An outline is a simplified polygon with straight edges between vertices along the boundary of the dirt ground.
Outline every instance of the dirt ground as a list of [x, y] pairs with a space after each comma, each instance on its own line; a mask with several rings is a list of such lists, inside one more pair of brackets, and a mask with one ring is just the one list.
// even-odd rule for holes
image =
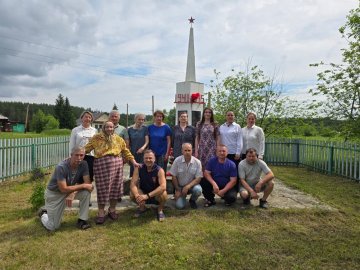
[[[292, 208], [315, 208], [327, 210], [334, 211], [335, 209], [321, 202], [315, 198], [298, 190], [291, 188], [287, 186], [282, 182], [276, 178], [274, 189], [268, 200], [270, 207], [273, 208], [287, 209]], [[128, 195], [122, 197], [122, 201], [117, 204], [117, 209], [122, 210], [130, 208], [136, 208], [136, 204], [130, 201], [130, 199]], [[218, 196], [216, 199], [217, 204], [210, 208], [220, 209], [227, 208], [222, 200]], [[246, 208], [243, 204], [239, 194], [237, 201], [230, 207], [242, 209]], [[169, 193], [169, 198], [165, 207], [173, 209], [175, 208], [175, 201], [172, 199], [173, 195]], [[96, 189], [92, 193], [91, 202], [92, 206], [90, 208], [95, 210], [97, 209], [96, 194]], [[203, 209], [204, 202], [204, 198], [200, 197], [197, 202], [199, 209]], [[78, 201], [74, 201], [73, 205], [72, 210], [75, 210], [78, 206]], [[258, 200], [252, 200], [251, 203], [252, 206], [258, 206]], [[128, 176], [128, 169], [126, 165], [124, 172]], [[186, 209], [189, 209], [189, 204], [187, 204]]]

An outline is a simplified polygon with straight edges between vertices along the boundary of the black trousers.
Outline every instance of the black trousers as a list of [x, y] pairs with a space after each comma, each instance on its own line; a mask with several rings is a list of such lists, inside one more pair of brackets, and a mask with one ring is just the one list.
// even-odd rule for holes
[[[213, 187], [212, 186], [206, 178], [202, 178], [200, 184], [202, 188], [205, 199], [211, 202], [213, 202], [215, 197], [215, 195], [213, 191]], [[232, 188], [224, 194], [224, 197], [225, 203], [231, 204], [235, 202], [237, 198], [237, 191], [235, 187]], [[218, 187], [221, 189], [224, 187]]]
[[93, 175], [93, 169], [94, 157], [90, 155], [85, 155], [84, 160], [87, 162], [89, 170], [89, 174], [91, 182], [93, 182], [94, 178], [93, 180], [94, 173]]

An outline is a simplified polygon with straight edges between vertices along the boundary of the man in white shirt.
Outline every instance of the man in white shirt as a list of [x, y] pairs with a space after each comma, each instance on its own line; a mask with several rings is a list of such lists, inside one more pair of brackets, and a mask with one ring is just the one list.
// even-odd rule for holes
[[190, 193], [191, 195], [189, 202], [191, 208], [196, 209], [197, 207], [196, 201], [201, 194], [202, 193], [202, 189], [200, 185], [201, 178], [203, 177], [201, 162], [196, 158], [192, 156], [192, 145], [189, 143], [184, 143], [182, 146], [182, 156], [177, 157], [174, 161], [170, 170], [172, 176], [172, 180], [175, 190], [175, 204], [177, 209], [182, 209], [185, 207], [187, 194]]

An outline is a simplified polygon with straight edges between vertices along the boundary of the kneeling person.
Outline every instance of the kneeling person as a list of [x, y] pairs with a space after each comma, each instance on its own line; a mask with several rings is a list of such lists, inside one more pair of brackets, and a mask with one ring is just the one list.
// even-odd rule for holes
[[191, 208], [196, 209], [197, 207], [196, 201], [201, 194], [202, 193], [202, 189], [200, 185], [201, 178], [203, 177], [201, 162], [196, 158], [192, 156], [192, 145], [189, 143], [184, 143], [182, 146], [182, 156], [177, 157], [174, 161], [170, 170], [172, 176], [172, 180], [175, 190], [175, 198], [176, 202], [175, 204], [177, 209], [182, 209], [185, 207], [187, 194], [190, 193], [191, 197], [189, 201]]
[[[265, 162], [257, 158], [257, 154], [256, 149], [252, 148], [246, 149], [246, 159], [241, 161], [238, 168], [240, 181], [241, 181], [240, 194], [243, 200], [245, 205], [249, 205], [251, 199], [258, 199], [259, 197], [258, 193], [264, 192], [262, 199], [259, 200], [259, 206], [262, 208], [268, 208], [267, 198], [273, 190], [274, 184], [274, 176], [272, 172]], [[260, 177], [262, 172], [266, 175], [261, 179]]]
[[130, 196], [133, 201], [138, 204], [139, 207], [134, 217], [138, 217], [147, 210], [146, 208], [146, 204], [152, 204], [159, 203], [157, 216], [159, 221], [163, 221], [165, 218], [163, 211], [164, 206], [167, 199], [166, 186], [166, 180], [164, 170], [159, 166], [155, 162], [155, 153], [151, 150], [145, 150], [144, 153], [144, 163], [139, 168], [135, 168], [132, 178], [130, 186]]
[[[87, 223], [88, 218], [91, 193], [93, 189], [89, 175], [89, 172], [87, 162], [83, 160], [85, 155], [85, 149], [81, 147], [74, 147], [71, 152], [71, 157], [61, 162], [57, 165], [45, 192], [45, 209], [42, 209], [39, 215], [42, 223], [45, 228], [51, 231], [57, 230], [60, 226], [64, 210], [66, 205], [70, 206], [73, 198], [80, 200], [80, 209], [79, 218], [77, 224], [78, 228], [82, 229], [86, 229], [90, 228], [90, 224]], [[77, 193], [73, 196], [75, 191]]]
[[223, 198], [225, 202], [225, 205], [229, 206], [236, 201], [237, 195], [237, 191], [235, 187], [237, 180], [237, 174], [236, 167], [235, 163], [227, 158], [228, 152], [226, 145], [218, 145], [216, 152], [216, 157], [211, 158], [207, 164], [204, 174], [205, 179], [201, 181], [204, 196], [207, 201], [204, 206], [207, 207], [211, 206], [215, 204], [215, 194]]

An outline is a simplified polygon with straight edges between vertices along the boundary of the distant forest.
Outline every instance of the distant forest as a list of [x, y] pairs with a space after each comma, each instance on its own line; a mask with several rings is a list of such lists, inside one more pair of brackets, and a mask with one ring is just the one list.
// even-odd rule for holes
[[[10, 121], [14, 121], [18, 122], [25, 123], [27, 106], [29, 105], [28, 123], [30, 123], [34, 114], [40, 109], [45, 114], [50, 114], [56, 118], [55, 113], [55, 105], [45, 104], [41, 104], [17, 102], [8, 102], [0, 101], [0, 114], [9, 118]], [[86, 108], [74, 106], [70, 106], [73, 114], [77, 119], [85, 109], [93, 112], [90, 108]], [[121, 125], [126, 126], [126, 114], [121, 113], [120, 122]], [[130, 127], [134, 122], [134, 114], [129, 114], [128, 119], [128, 123]], [[151, 118], [151, 116], [147, 114], [146, 119], [149, 121]]]

